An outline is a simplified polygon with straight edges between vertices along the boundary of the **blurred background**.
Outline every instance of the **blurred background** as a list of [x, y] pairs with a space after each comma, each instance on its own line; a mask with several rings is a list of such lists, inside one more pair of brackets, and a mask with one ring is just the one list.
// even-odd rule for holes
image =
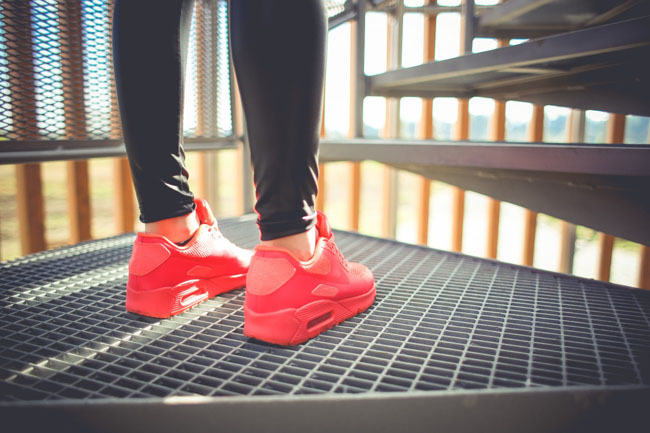
[[[350, 68], [351, 24], [345, 23], [329, 32], [324, 124], [324, 138], [346, 138], [350, 129]], [[41, 165], [45, 203], [45, 230], [48, 249], [70, 244], [65, 162], [46, 162]], [[114, 175], [112, 158], [89, 159], [89, 175], [91, 206], [91, 232], [94, 239], [118, 234], [114, 214]], [[0, 260], [5, 261], [21, 256], [17, 214], [15, 165], [0, 165]], [[362, 163], [360, 219], [359, 232], [373, 236], [382, 236], [381, 219], [383, 192], [382, 185], [383, 165], [368, 161]], [[351, 228], [348, 209], [350, 176], [349, 162], [326, 163], [324, 208], [336, 229]], [[428, 246], [449, 251], [452, 245], [451, 235], [453, 190], [449, 185], [433, 180], [430, 191]], [[497, 260], [519, 264], [523, 261], [525, 209], [504, 201], [501, 205]], [[238, 174], [238, 149], [219, 150], [216, 169], [208, 175], [218, 178], [218, 202], [212, 204], [219, 217], [236, 216], [239, 211], [239, 190], [235, 185]], [[417, 243], [418, 176], [404, 171], [398, 171], [396, 240]], [[468, 191], [465, 198], [463, 253], [483, 257], [486, 253], [488, 197]], [[558, 270], [561, 233], [561, 220], [541, 214], [537, 218], [533, 266], [549, 270]], [[366, 19], [366, 44], [365, 73], [371, 75], [385, 72], [387, 63], [387, 15], [379, 12], [368, 12]], [[639, 272], [641, 245], [616, 237], [613, 251], [610, 281], [636, 287]], [[578, 225], [576, 233], [573, 273], [579, 276], [597, 278], [599, 246], [596, 231]], [[461, 23], [460, 12], [438, 13], [436, 20], [436, 61], [459, 56]], [[406, 13], [404, 19], [402, 65], [406, 67], [423, 63], [424, 16], [419, 13]], [[433, 104], [433, 127], [435, 140], [450, 140], [457, 119], [458, 103], [455, 98], [435, 98]], [[526, 141], [528, 128], [533, 112], [532, 104], [510, 101], [506, 105], [506, 141]], [[489, 140], [489, 126], [495, 104], [492, 99], [474, 98], [469, 101], [470, 125], [470, 140]], [[544, 110], [544, 142], [566, 142], [570, 108], [546, 106]], [[364, 125], [366, 138], [379, 137], [385, 125], [386, 99], [379, 97], [366, 97], [364, 104]], [[421, 98], [402, 98], [400, 108], [400, 138], [416, 138], [421, 119]], [[605, 143], [607, 138], [608, 112], [586, 111], [585, 143]], [[650, 118], [627, 115], [624, 143], [648, 145]], [[189, 76], [185, 121], [185, 130], [190, 132], [198, 126], [193, 103], [197, 73], [194, 68]], [[496, 39], [476, 38], [473, 45], [474, 53], [497, 47]], [[191, 175], [200, 171], [200, 152], [187, 153], [187, 163]], [[44, 64], [54, 61], [54, 55], [46, 48], [37, 49], [36, 57]], [[43, 19], [47, 18], [49, 1], [36, 1]], [[461, 0], [438, 0], [439, 5], [458, 6]], [[477, 5], [494, 5], [497, 0], [476, 0]], [[421, 6], [425, 1], [408, 0], [406, 6]], [[103, 2], [90, 1], [96, 8]], [[196, 178], [191, 177], [190, 181], [194, 189]], [[141, 223], [136, 222], [136, 230], [141, 229]], [[511, 44], [523, 42], [512, 39]]]

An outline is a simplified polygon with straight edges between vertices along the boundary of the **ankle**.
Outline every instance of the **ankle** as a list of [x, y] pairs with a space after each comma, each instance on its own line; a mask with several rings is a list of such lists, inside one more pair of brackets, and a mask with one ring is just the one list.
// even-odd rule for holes
[[296, 234], [261, 242], [261, 244], [285, 249], [290, 251], [298, 260], [303, 261], [309, 260], [314, 254], [317, 237], [317, 232], [315, 227], [313, 227], [306, 232]]
[[172, 242], [179, 243], [188, 240], [196, 231], [201, 226], [195, 211], [192, 211], [191, 213], [150, 223], [145, 223], [145, 233], [164, 236]]

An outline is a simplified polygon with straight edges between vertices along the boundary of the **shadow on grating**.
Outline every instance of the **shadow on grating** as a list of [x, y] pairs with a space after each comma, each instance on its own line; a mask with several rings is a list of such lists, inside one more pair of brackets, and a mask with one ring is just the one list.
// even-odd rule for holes
[[[0, 266], [0, 401], [201, 395], [205, 396], [321, 393], [404, 392], [415, 390], [437, 390], [632, 385], [650, 385], [650, 292], [545, 272], [338, 231], [337, 242], [347, 258], [367, 264], [376, 276], [378, 294], [376, 302], [366, 313], [349, 320], [305, 344], [287, 348], [265, 344], [242, 336], [244, 290], [218, 297], [170, 320], [156, 320], [129, 314], [124, 309], [125, 282], [133, 235], [120, 236], [33, 255]], [[249, 217], [221, 221], [221, 228], [234, 242], [251, 248], [257, 241], [257, 229]]]

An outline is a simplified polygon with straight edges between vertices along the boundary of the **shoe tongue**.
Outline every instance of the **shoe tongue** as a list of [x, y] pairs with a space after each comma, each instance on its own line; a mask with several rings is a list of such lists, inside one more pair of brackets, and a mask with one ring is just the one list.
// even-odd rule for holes
[[206, 224], [211, 226], [216, 224], [216, 220], [213, 214], [209, 205], [206, 200], [199, 198], [195, 198], [194, 202], [196, 205], [196, 213], [199, 220], [201, 224]]
[[316, 226], [320, 237], [324, 237], [328, 239], [332, 236], [332, 232], [326, 216], [320, 211], [317, 211], [317, 222]]

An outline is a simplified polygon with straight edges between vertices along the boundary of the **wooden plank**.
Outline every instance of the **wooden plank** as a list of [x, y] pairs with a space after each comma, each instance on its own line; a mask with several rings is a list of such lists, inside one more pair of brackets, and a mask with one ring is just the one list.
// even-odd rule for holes
[[85, 160], [81, 161], [66, 161], [68, 214], [70, 219], [70, 241], [72, 244], [91, 239], [91, 214], [90, 197], [89, 178], [88, 161]]
[[349, 211], [349, 228], [355, 231], [359, 231], [361, 193], [361, 183], [362, 175], [361, 168], [361, 163], [357, 162], [350, 163], [350, 201], [351, 205]]
[[[65, 116], [65, 135], [67, 139], [78, 140], [86, 138], [86, 125], [84, 87], [83, 45], [82, 26], [82, 11], [81, 0], [62, 2], [57, 9], [59, 23], [61, 43], [63, 101]], [[88, 161], [67, 161], [66, 165], [68, 210], [70, 229], [70, 243], [77, 243], [91, 238], [91, 214], [88, 167]]]
[[609, 281], [611, 274], [611, 268], [613, 248], [615, 239], [614, 236], [602, 233], [598, 233], [599, 248], [598, 275], [598, 279], [604, 281]]
[[641, 246], [640, 257], [639, 272], [638, 283], [638, 287], [643, 289], [650, 290], [650, 246], [643, 245]]
[[424, 245], [428, 245], [429, 228], [431, 181], [427, 177], [420, 176], [418, 180], [418, 197], [417, 220], [417, 225], [418, 229], [417, 236], [417, 243]]
[[128, 160], [125, 158], [115, 158], [113, 162], [114, 196], [114, 217], [116, 232], [121, 233], [133, 232], [135, 225], [135, 219], [134, 190]]
[[525, 220], [524, 225], [524, 236], [523, 241], [524, 245], [522, 263], [527, 266], [533, 266], [534, 262], [534, 253], [536, 237], [537, 219], [538, 213], [527, 209], [524, 216]]
[[21, 245], [21, 250], [24, 255], [44, 250], [46, 249], [44, 217], [44, 205], [42, 192], [41, 171], [40, 164], [22, 164], [16, 166], [17, 208]]
[[[524, 234], [523, 241], [524, 242], [522, 263], [527, 266], [533, 266], [536, 237], [537, 219], [538, 213], [528, 209], [525, 212]], [[528, 130], [528, 139], [532, 142], [539, 142], [543, 141], [544, 123], [544, 106], [534, 105], [532, 117]]]
[[565, 221], [561, 221], [560, 236], [560, 253], [558, 263], [558, 271], [564, 273], [573, 273], [573, 266], [575, 250], [576, 232], [576, 227], [575, 225]]
[[[599, 250], [598, 273], [598, 279], [605, 281], [609, 281], [611, 274], [611, 268], [613, 249], [615, 238], [611, 235], [603, 233], [599, 233]], [[621, 114], [611, 114], [607, 127], [607, 143], [618, 144], [623, 143], [624, 139], [626, 116]]]
[[607, 142], [614, 144], [622, 144], [624, 141], [625, 130], [626, 120], [626, 116], [622, 114], [611, 114], [608, 122], [607, 129]]
[[498, 252], [498, 241], [501, 201], [489, 197], [488, 202], [487, 232], [486, 251], [486, 258], [496, 259]]

